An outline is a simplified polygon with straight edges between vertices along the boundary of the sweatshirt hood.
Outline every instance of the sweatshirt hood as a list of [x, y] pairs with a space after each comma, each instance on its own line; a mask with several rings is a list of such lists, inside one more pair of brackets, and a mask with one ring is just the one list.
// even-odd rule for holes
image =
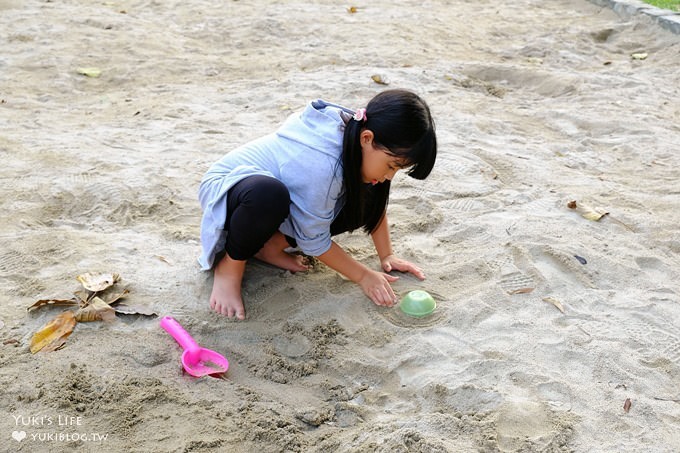
[[342, 147], [345, 124], [354, 112], [344, 107], [324, 101], [320, 99], [310, 102], [302, 112], [291, 115], [277, 131], [277, 135], [310, 147], [322, 150], [327, 148]]

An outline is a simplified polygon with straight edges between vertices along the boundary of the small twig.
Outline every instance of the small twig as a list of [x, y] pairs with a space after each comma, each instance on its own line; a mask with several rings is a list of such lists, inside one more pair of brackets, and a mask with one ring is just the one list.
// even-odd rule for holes
[[653, 397], [655, 400], [668, 401], [678, 403], [680, 403], [680, 399], [669, 398], [659, 397], [655, 397], [657, 396]]
[[609, 218], [627, 229], [632, 232], [636, 232], [633, 228], [621, 221], [610, 215], [607, 217]]
[[514, 154], [510, 153], [504, 153], [508, 156], [514, 157], [517, 158], [526, 160], [530, 160], [530, 157], [527, 157]]
[[584, 329], [580, 326], [577, 326], [577, 328], [583, 332], [587, 335], [589, 336], [587, 337], [592, 337], [591, 334]]

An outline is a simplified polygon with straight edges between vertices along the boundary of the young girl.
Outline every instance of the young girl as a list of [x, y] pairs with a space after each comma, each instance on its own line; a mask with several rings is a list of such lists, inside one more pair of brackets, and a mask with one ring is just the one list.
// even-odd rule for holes
[[[408, 174], [417, 179], [425, 179], [432, 170], [436, 157], [436, 138], [433, 120], [427, 104], [414, 93], [404, 90], [386, 90], [375, 96], [366, 107], [355, 111], [320, 100], [311, 102], [301, 113], [293, 115], [275, 132], [236, 149], [211, 166], [201, 182], [199, 196], [203, 212], [201, 227], [202, 254], [199, 261], [204, 270], [214, 269], [214, 280], [210, 303], [212, 309], [231, 318], [245, 319], [245, 310], [241, 295], [241, 284], [247, 259], [254, 257], [292, 272], [304, 271], [308, 268], [302, 256], [288, 253], [289, 247], [298, 247], [304, 254], [314, 257], [361, 286], [364, 293], [377, 305], [392, 306], [397, 300], [390, 284], [399, 278], [386, 273], [393, 270], [412, 273], [420, 279], [426, 278], [422, 270], [413, 264], [394, 255], [392, 250], [386, 213], [391, 180], [399, 169], [408, 169]], [[373, 270], [355, 260], [330, 238], [335, 235], [360, 228], [371, 234], [384, 273]]]

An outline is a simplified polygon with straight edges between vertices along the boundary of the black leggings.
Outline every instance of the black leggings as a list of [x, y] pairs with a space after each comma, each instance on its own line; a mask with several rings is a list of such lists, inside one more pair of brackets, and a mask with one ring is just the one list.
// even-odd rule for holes
[[[274, 234], [289, 214], [290, 202], [290, 195], [286, 186], [280, 181], [271, 177], [260, 175], [254, 175], [240, 181], [230, 188], [227, 197], [227, 219], [225, 227], [227, 231], [226, 252], [234, 260], [245, 260], [255, 255]], [[331, 234], [336, 235], [349, 230], [344, 225], [342, 214], [331, 224]], [[297, 245], [293, 238], [286, 236], [289, 244], [294, 247]]]
[[287, 187], [280, 181], [272, 177], [256, 175], [241, 180], [229, 189], [227, 197], [227, 217], [225, 228], [227, 232], [226, 251], [230, 257], [236, 260], [245, 260], [255, 255], [278, 229], [281, 224], [289, 214], [290, 196]]

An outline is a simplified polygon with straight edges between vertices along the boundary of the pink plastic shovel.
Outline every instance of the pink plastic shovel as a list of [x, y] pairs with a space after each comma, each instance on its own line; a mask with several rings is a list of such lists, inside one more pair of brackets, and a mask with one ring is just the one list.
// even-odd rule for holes
[[200, 347], [175, 319], [169, 316], [164, 316], [160, 322], [161, 327], [169, 333], [180, 345], [184, 350], [181, 358], [184, 369], [191, 375], [197, 377], [208, 375], [214, 376], [223, 374], [228, 370], [229, 364], [228, 360], [220, 354], [212, 350]]

